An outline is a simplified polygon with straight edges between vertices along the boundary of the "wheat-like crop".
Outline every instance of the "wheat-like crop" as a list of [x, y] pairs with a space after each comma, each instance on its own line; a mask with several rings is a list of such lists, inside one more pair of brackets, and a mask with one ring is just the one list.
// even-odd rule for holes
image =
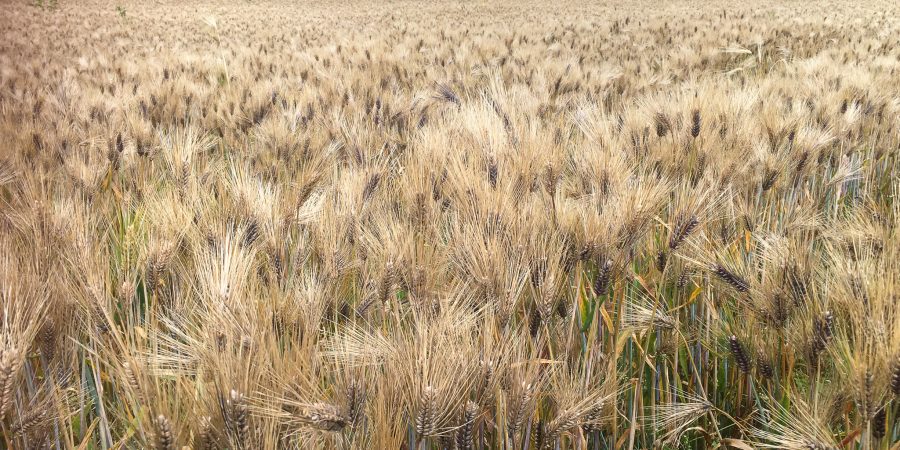
[[896, 449], [900, 436], [900, 11], [890, 0], [665, 2], [364, 2], [10, 0], [0, 10], [0, 448], [21, 449], [538, 449]]

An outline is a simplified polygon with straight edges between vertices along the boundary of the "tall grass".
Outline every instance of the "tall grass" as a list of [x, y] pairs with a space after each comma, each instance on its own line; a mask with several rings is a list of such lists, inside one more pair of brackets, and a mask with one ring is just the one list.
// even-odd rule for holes
[[684, 448], [897, 449], [900, 388], [900, 162], [900, 20], [892, 3], [828, 1], [824, 4], [675, 2], [652, 8], [640, 3], [363, 4], [60, 2], [53, 10], [12, 2], [0, 17], [0, 368], [0, 423], [4, 448], [83, 448], [602, 449]]

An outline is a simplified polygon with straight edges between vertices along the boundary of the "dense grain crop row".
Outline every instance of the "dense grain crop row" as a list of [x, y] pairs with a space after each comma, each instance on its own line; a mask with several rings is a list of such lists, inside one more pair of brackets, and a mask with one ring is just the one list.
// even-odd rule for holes
[[0, 6], [0, 427], [4, 449], [264, 449], [275, 448], [408, 449], [607, 449], [674, 448], [895, 449], [900, 436], [900, 160], [900, 15], [891, 1], [762, 2], [450, 3], [127, 2], [8, 1]]

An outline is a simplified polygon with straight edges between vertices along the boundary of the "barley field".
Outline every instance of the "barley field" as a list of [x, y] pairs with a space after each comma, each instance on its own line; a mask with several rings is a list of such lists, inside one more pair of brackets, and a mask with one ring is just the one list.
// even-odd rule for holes
[[692, 449], [897, 450], [900, 442], [900, 7], [890, 0], [600, 2], [260, 1], [3, 0], [0, 14], [0, 449], [220, 449], [587, 450]]

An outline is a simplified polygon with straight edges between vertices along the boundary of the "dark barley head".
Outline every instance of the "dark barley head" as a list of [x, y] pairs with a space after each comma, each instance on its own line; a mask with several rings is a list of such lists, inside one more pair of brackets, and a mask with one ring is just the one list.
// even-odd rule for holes
[[699, 109], [694, 109], [692, 113], [692, 119], [691, 136], [696, 139], [699, 135], [701, 130], [701, 115]]
[[722, 265], [717, 264], [713, 266], [713, 273], [722, 280], [739, 292], [743, 293], [749, 291], [749, 284], [739, 276], [731, 272]]
[[751, 366], [751, 361], [746, 351], [735, 335], [729, 337], [729, 347], [739, 369], [744, 373], [749, 373]]

